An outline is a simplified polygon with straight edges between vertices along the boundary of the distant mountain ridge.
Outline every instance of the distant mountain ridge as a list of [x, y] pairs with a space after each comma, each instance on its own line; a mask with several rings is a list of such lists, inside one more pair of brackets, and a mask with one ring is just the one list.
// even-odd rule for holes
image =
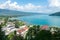
[[38, 13], [26, 12], [19, 11], [11, 10], [4, 9], [0, 9], [0, 16], [3, 16], [1, 15], [6, 16], [11, 16], [15, 15], [19, 16], [17, 15], [21, 16], [25, 16], [28, 15], [26, 16], [31, 15], [38, 15], [43, 13]]
[[60, 12], [55, 12], [57, 13], [50, 14], [50, 16], [60, 16]]

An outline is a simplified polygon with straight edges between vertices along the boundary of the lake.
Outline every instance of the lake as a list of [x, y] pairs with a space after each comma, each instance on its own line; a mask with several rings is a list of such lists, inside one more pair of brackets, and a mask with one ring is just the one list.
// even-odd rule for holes
[[28, 24], [31, 24], [42, 25], [55, 26], [59, 27], [60, 25], [60, 17], [58, 16], [54, 16], [42, 15], [31, 15], [33, 16], [28, 16], [18, 17], [17, 19], [24, 21]]

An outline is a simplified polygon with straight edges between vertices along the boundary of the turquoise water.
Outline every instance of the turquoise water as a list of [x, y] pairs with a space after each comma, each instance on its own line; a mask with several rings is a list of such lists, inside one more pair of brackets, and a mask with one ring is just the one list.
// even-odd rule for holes
[[60, 17], [58, 16], [54, 16], [42, 15], [33, 15], [35, 16], [30, 16], [18, 17], [17, 19], [27, 22], [27, 24], [31, 24], [42, 25], [55, 26], [60, 26]]

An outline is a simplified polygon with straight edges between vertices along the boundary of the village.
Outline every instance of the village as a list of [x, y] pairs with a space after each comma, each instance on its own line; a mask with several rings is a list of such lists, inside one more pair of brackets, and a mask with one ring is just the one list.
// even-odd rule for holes
[[[35, 33], [34, 33], [34, 30], [36, 32], [36, 35], [39, 31], [46, 30], [46, 31], [50, 31], [52, 35], [56, 33], [59, 33], [60, 34], [60, 29], [56, 27], [50, 27], [46, 25], [42, 25], [41, 27], [40, 25], [26, 25], [27, 24], [21, 21], [18, 20], [9, 20], [9, 19], [7, 20], [5, 19], [5, 20], [0, 20], [0, 24], [3, 25], [2, 27], [2, 31], [4, 31], [5, 32], [5, 35], [10, 35], [11, 33], [14, 33], [16, 31], [16, 35], [19, 35], [22, 36], [23, 38], [26, 38], [27, 33], [29, 32], [30, 35], [32, 33], [32, 38], [36, 37], [34, 36]], [[27, 36], [27, 40], [28, 40], [28, 38], [30, 39], [30, 37]], [[30, 31], [32, 32], [30, 33]], [[5, 23], [5, 24], [4, 23]], [[4, 25], [3, 24], [4, 24]], [[31, 30], [30, 29], [31, 29]], [[59, 38], [60, 38], [60, 37]]]

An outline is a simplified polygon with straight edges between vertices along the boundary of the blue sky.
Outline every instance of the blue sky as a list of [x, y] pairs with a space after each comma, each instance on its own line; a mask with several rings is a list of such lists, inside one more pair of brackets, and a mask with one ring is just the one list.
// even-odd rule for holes
[[0, 9], [7, 9], [20, 11], [33, 12], [46, 13], [50, 13], [60, 11], [60, 0], [0, 0]]
[[[19, 3], [20, 4], [24, 4], [31, 3], [37, 5], [46, 5], [47, 4], [47, 0], [11, 0], [14, 2], [15, 1]], [[42, 4], [42, 2], [43, 2], [43, 3]]]

